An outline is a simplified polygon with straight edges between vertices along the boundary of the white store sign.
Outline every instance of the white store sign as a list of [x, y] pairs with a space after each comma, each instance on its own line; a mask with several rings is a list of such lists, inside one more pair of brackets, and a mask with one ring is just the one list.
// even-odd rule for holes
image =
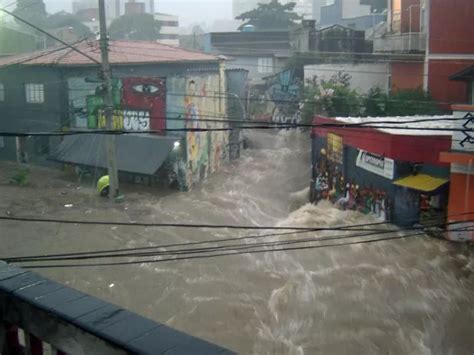
[[150, 130], [150, 113], [146, 111], [123, 110], [123, 125], [125, 130], [136, 131], [146, 131]]
[[366, 151], [360, 150], [356, 162], [356, 166], [373, 173], [384, 177], [390, 179], [394, 179], [394, 160], [375, 154]]

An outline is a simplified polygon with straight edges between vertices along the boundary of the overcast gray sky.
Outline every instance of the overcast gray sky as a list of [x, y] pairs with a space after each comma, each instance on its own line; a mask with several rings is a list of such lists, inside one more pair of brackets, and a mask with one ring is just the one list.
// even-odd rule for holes
[[[232, 0], [155, 0], [155, 8], [157, 12], [161, 12], [179, 15], [181, 24], [185, 26], [194, 23], [207, 22], [205, 23], [211, 24], [217, 19], [232, 19]], [[52, 13], [62, 10], [71, 11], [71, 6], [72, 0], [44, 0], [46, 4], [48, 12]], [[148, 3], [148, 0], [140, 0], [144, 1]], [[109, 2], [114, 0], [105, 0]]]

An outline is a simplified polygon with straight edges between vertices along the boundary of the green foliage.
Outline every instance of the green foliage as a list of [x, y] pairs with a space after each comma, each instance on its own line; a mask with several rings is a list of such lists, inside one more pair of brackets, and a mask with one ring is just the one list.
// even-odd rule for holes
[[437, 103], [432, 99], [430, 95], [426, 93], [421, 89], [417, 89], [413, 90], [399, 90], [389, 97], [387, 104], [386, 116], [402, 116], [423, 114], [428, 115], [434, 115], [440, 113]]
[[89, 28], [82, 23], [75, 15], [63, 11], [50, 15], [48, 18], [46, 28], [51, 29], [66, 27], [68, 27], [79, 37], [86, 37], [92, 35], [92, 33]]
[[[14, 14], [27, 21], [30, 22], [39, 27], [43, 27], [46, 22], [47, 16], [46, 8], [43, 0], [18, 0], [16, 3], [16, 7], [13, 11]], [[22, 22], [17, 20], [14, 20], [23, 27], [31, 31], [31, 28]]]
[[29, 178], [29, 169], [25, 168], [20, 168], [22, 169], [19, 169], [10, 177], [9, 182], [16, 185], [21, 186], [25, 186], [28, 184]]
[[288, 30], [289, 27], [295, 26], [295, 21], [301, 18], [293, 11], [296, 4], [293, 1], [286, 4], [279, 3], [278, 0], [271, 0], [271, 2], [267, 4], [259, 3], [257, 8], [241, 14], [235, 18], [246, 22], [238, 28], [240, 29], [246, 25], [253, 25], [258, 31], [279, 30]]
[[390, 96], [382, 92], [380, 88], [372, 88], [364, 101], [365, 115], [370, 116], [399, 116], [422, 115], [434, 115], [440, 113], [437, 103], [426, 93], [422, 89], [408, 90], [398, 90]]
[[157, 39], [160, 31], [160, 27], [159, 22], [154, 19], [153, 15], [149, 14], [131, 14], [127, 15], [124, 15], [114, 20], [111, 24], [109, 29], [110, 37], [115, 40], [119, 39], [142, 40], [146, 40], [153, 41]]
[[422, 89], [410, 90], [399, 90], [391, 95], [387, 95], [381, 89], [376, 87], [371, 89], [367, 95], [362, 95], [351, 89], [349, 85], [351, 77], [347, 74], [338, 73], [326, 81], [320, 80], [316, 77], [307, 81], [304, 90], [304, 103], [302, 117], [304, 123], [310, 124], [314, 115], [323, 115], [332, 117], [341, 116], [370, 116], [374, 117], [395, 116], [430, 115], [434, 115], [440, 113], [437, 103], [426, 93]]
[[305, 100], [302, 115], [303, 122], [309, 124], [312, 120], [315, 114], [325, 115], [333, 117], [340, 116], [349, 116], [360, 115], [362, 107], [361, 102], [361, 97], [355, 90], [351, 89], [349, 85], [351, 77], [347, 74], [338, 73], [328, 80], [320, 80], [316, 77], [306, 82], [304, 93]]
[[370, 89], [368, 95], [364, 99], [365, 115], [374, 117], [387, 115], [386, 114], [388, 98], [388, 95], [382, 92], [382, 91], [379, 87], [375, 87]]

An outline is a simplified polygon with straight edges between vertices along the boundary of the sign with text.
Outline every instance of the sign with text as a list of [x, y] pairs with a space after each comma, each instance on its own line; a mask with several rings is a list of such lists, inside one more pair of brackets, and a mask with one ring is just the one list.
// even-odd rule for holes
[[357, 157], [356, 166], [373, 173], [384, 177], [390, 179], [394, 179], [394, 160], [375, 154], [366, 151], [360, 150]]
[[[146, 131], [150, 130], [150, 114], [148, 111], [138, 110], [131, 110], [128, 109], [124, 110], [113, 110], [113, 129], [122, 129], [128, 131]], [[98, 128], [106, 128], [106, 121], [104, 112], [101, 108], [99, 111], [99, 121]]]

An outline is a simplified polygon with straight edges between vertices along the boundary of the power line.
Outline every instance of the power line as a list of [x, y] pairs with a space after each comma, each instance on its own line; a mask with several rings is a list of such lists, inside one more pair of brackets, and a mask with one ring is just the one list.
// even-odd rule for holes
[[292, 251], [317, 249], [321, 248], [343, 246], [362, 244], [367, 244], [377, 242], [408, 238], [423, 235], [426, 233], [421, 232], [402, 236], [397, 236], [350, 242], [342, 243], [315, 245], [295, 247], [278, 248], [243, 251], [232, 251], [228, 252], [203, 255], [196, 255], [159, 259], [150, 259], [134, 261], [102, 263], [76, 264], [54, 264], [32, 265], [28, 265], [22, 266], [22, 268], [29, 269], [58, 268], [90, 267], [105, 266], [110, 266], [131, 265], [151, 263], [158, 263], [176, 261], [192, 260], [197, 259], [204, 259], [227, 256], [232, 256], [248, 254], [254, 254], [270, 252]]
[[42, 33], [55, 40], [74, 51], [78, 53], [92, 61], [97, 64], [100, 64], [100, 61], [99, 61], [87, 54], [57, 37], [46, 31], [42, 29], [28, 21], [9, 11], [4, 8], [0, 8], [0, 10], [13, 17], [19, 21], [24, 23], [38, 31], [38, 32]]
[[[254, 240], [260, 238], [306, 233], [313, 232], [314, 230], [256, 235], [232, 238], [207, 240], [203, 241], [151, 246], [134, 248], [107, 250], [109, 251], [96, 251], [75, 253], [10, 257], [2, 259], [7, 262], [50, 261], [79, 260], [102, 258], [133, 257], [174, 255], [213, 252], [219, 250], [236, 250], [252, 248], [262, 246], [269, 246], [316, 242], [337, 239], [345, 239], [359, 237], [363, 237], [378, 234], [396, 233], [405, 231], [420, 230], [424, 230], [427, 228], [422, 226], [420, 227], [411, 227], [394, 230], [362, 228], [363, 229], [352, 229], [340, 230], [345, 232], [362, 231], [366, 233], [357, 234], [314, 237], [302, 239], [281, 240], [272, 242], [230, 244], [218, 245], [231, 241], [240, 241], [248, 239]], [[204, 244], [218, 244], [214, 247], [194, 248], [148, 252], [151, 250], [189, 246], [201, 245]], [[438, 225], [431, 225], [430, 228], [459, 224], [465, 222], [452, 222]], [[149, 251], [147, 252], [138, 252], [139, 251]]]
[[226, 224], [219, 225], [211, 224], [202, 224], [192, 223], [188, 224], [178, 223], [161, 223], [143, 222], [99, 221], [69, 220], [49, 218], [18, 217], [8, 216], [0, 216], [0, 220], [22, 222], [45, 223], [73, 224], [88, 225], [103, 225], [143, 227], [158, 227], [163, 228], [168, 227], [191, 228], [227, 229], [250, 230], [290, 230], [294, 231], [301, 230], [307, 231], [309, 230], [313, 231], [342, 230], [349, 228], [363, 227], [370, 225], [385, 224], [389, 222], [381, 222], [373, 224], [368, 224], [352, 225], [337, 227], [314, 227], [272, 226], [245, 226]]
[[48, 132], [32, 132], [0, 131], [0, 136], [9, 137], [30, 137], [53, 136], [63, 136], [86, 135], [98, 134], [101, 135], [156, 134], [160, 134], [164, 132], [223, 132], [239, 130], [269, 130], [299, 128], [333, 128], [348, 129], [353, 128], [364, 129], [385, 129], [411, 131], [453, 132], [464, 132], [462, 133], [474, 132], [474, 129], [462, 128], [420, 127], [380, 126], [374, 125], [354, 126], [350, 123], [345, 123], [339, 120], [340, 124], [305, 124], [291, 123], [278, 125], [264, 124], [249, 126], [242, 126], [211, 128], [201, 128], [197, 127], [193, 128], [166, 128], [155, 130], [136, 131], [126, 130], [105, 130], [99, 129], [62, 131], [56, 132], [52, 131]]

